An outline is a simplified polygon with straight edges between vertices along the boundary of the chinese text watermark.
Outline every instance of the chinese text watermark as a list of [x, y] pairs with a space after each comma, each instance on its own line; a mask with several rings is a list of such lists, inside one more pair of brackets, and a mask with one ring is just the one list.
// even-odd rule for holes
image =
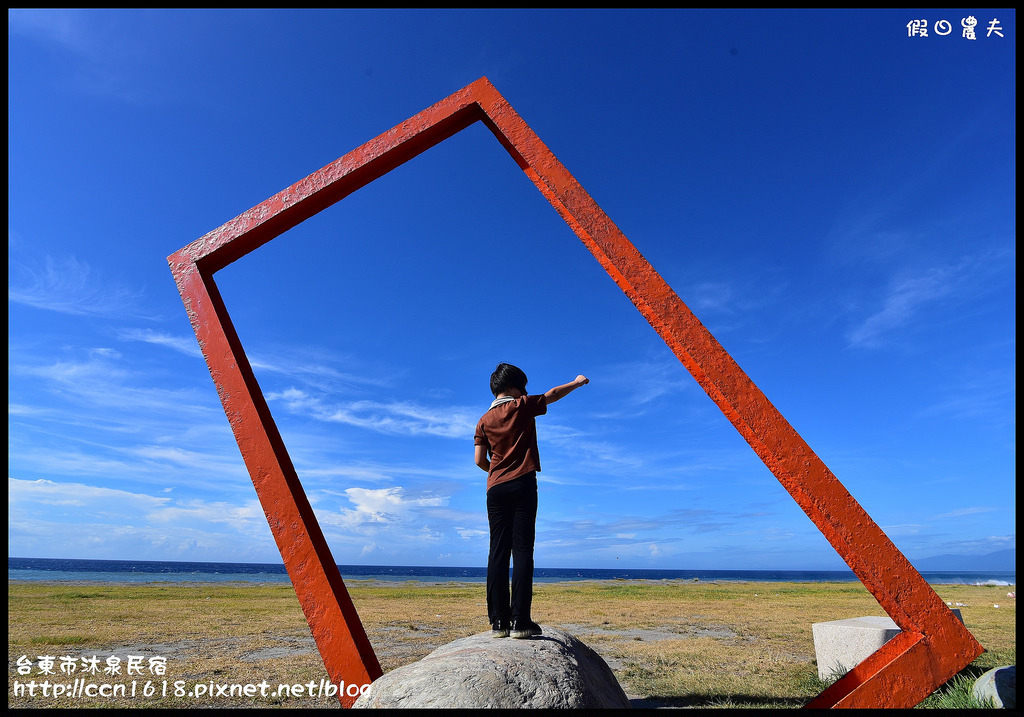
[[10, 698], [56, 698], [73, 699], [178, 698], [207, 700], [222, 698], [323, 698], [360, 697], [369, 689], [370, 684], [347, 684], [342, 680], [336, 684], [326, 679], [301, 683], [271, 683], [264, 679], [257, 682], [241, 683], [187, 680], [151, 679], [167, 675], [167, 659], [161, 656], [113, 655], [102, 657], [39, 655], [34, 658], [22, 654], [14, 661], [17, 675], [11, 686]]
[[[944, 37], [953, 34], [954, 24], [945, 18], [930, 22], [925, 18], [915, 18], [906, 23], [907, 37], [924, 38], [933, 36]], [[979, 22], [975, 16], [971, 15], [960, 18], [959, 23], [961, 29], [960, 38], [976, 42], [981, 33], [977, 29]], [[990, 38], [995, 37], [1004, 38], [1003, 29], [999, 18], [992, 18], [984, 29], [984, 38]]]

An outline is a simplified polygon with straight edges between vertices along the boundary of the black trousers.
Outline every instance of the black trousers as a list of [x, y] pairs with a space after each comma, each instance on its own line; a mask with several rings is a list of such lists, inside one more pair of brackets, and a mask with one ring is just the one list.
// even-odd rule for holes
[[[531, 615], [535, 536], [538, 499], [536, 472], [532, 472], [513, 480], [499, 484], [487, 491], [487, 507], [490, 530], [490, 545], [487, 574], [487, 608], [489, 621], [517, 619], [530, 620]], [[511, 594], [509, 588], [509, 571], [510, 557], [512, 561]]]

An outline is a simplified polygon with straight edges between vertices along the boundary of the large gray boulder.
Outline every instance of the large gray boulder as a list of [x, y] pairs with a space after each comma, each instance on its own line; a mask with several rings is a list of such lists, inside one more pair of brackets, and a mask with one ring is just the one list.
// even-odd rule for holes
[[998, 708], [1015, 709], [1015, 665], [992, 668], [976, 680], [972, 691], [974, 696], [981, 701], [991, 700], [994, 706]]
[[487, 632], [456, 640], [439, 648], [421, 660], [394, 670], [379, 678], [354, 704], [354, 708], [630, 708], [630, 703], [611, 670], [600, 656], [575, 637], [565, 632], [544, 626], [543, 635], [528, 639], [494, 638]]

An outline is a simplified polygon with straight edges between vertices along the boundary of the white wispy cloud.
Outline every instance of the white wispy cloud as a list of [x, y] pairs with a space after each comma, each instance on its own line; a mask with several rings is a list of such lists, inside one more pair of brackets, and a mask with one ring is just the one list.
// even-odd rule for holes
[[663, 361], [641, 360], [602, 367], [602, 390], [620, 392], [623, 398], [624, 410], [617, 414], [603, 414], [603, 418], [621, 418], [625, 415], [635, 416], [643, 415], [644, 407], [661, 398], [692, 390], [697, 387], [693, 378], [679, 361]]
[[702, 281], [692, 284], [685, 289], [685, 302], [698, 318], [714, 315], [737, 318], [757, 315], [758, 310], [775, 301], [784, 288], [784, 284], [769, 279], [770, 267], [758, 266], [756, 275], [728, 281]]
[[134, 510], [152, 510], [165, 505], [170, 499], [166, 497], [157, 497], [116, 489], [80, 483], [64, 483], [45, 479], [27, 480], [9, 478], [9, 500], [12, 505], [33, 503], [50, 506], [73, 506], [82, 509], [88, 506], [93, 510], [106, 512], [115, 504]]
[[126, 341], [138, 341], [168, 348], [188, 356], [201, 358], [202, 354], [197, 341], [194, 336], [177, 336], [149, 329], [127, 329], [119, 333], [119, 339]]
[[17, 447], [17, 460], [8, 470], [19, 477], [42, 475], [84, 480], [95, 480], [118, 485], [131, 485], [142, 484], [186, 489], [195, 493], [207, 493], [213, 488], [222, 492], [239, 491], [246, 493], [252, 490], [246, 469], [226, 434], [223, 450], [191, 451], [176, 448], [136, 447], [80, 441], [72, 445], [63, 444]]
[[172, 496], [106, 487], [83, 482], [62, 482], [45, 479], [27, 480], [9, 478], [9, 536], [11, 554], [24, 556], [99, 557], [146, 559], [224, 559], [223, 555], [235, 555], [237, 560], [275, 561], [275, 552], [266, 520], [258, 503], [251, 493], [235, 502], [195, 498], [178, 499]]
[[955, 417], [959, 419], [966, 417], [976, 420], [983, 420], [994, 428], [1012, 425], [1014, 420], [1015, 384], [1015, 376], [1012, 370], [1000, 371], [979, 371], [970, 372], [956, 377], [957, 382], [944, 388], [940, 393], [942, 400], [921, 407], [916, 413], [917, 417], [938, 418]]
[[162, 365], [150, 372], [144, 362], [124, 356], [114, 349], [100, 348], [76, 353], [75, 357], [56, 361], [45, 355], [41, 363], [31, 351], [20, 350], [9, 367], [10, 391], [18, 397], [9, 414], [10, 475], [20, 478], [51, 476], [102, 479], [109, 484], [138, 483], [207, 486], [213, 478], [218, 486], [245, 484], [248, 480], [229, 427], [212, 389], [162, 388], [153, 384], [159, 380], [174, 381]]
[[168, 83], [155, 83], [151, 74], [155, 60], [160, 59], [167, 37], [177, 37], [176, 26], [179, 22], [176, 15], [137, 9], [129, 13], [91, 8], [19, 8], [9, 10], [8, 19], [11, 33], [35, 42], [53, 53], [55, 64], [64, 73], [54, 73], [58, 88], [131, 103], [165, 102], [176, 93]]
[[[303, 462], [295, 461], [302, 478], [316, 478], [322, 484], [326, 481], [336, 482], [342, 478], [346, 481], [376, 484], [387, 483], [408, 478], [432, 480], [446, 480], [458, 477], [459, 471], [451, 466], [442, 464], [434, 465], [425, 465], [421, 463], [406, 464], [397, 462], [389, 463], [374, 461], [343, 459], [335, 454], [325, 452], [309, 456]], [[304, 439], [293, 434], [289, 441], [290, 448], [300, 444], [304, 445], [311, 442], [322, 443], [322, 439], [315, 437]]]
[[273, 351], [263, 349], [255, 352], [249, 359], [254, 371], [261, 373], [270, 373], [287, 377], [318, 388], [331, 387], [335, 389], [340, 388], [368, 387], [377, 388], [392, 386], [393, 378], [361, 374], [341, 370], [334, 365], [346, 359], [315, 349], [290, 346], [286, 355]]
[[404, 488], [395, 486], [382, 489], [350, 488], [343, 491], [354, 508], [340, 510], [337, 524], [353, 530], [359, 530], [368, 526], [385, 524], [389, 525], [408, 524], [417, 508], [447, 505], [448, 497], [430, 495], [414, 497], [408, 496]]
[[[222, 451], [202, 450], [192, 450], [173, 445], [145, 445], [126, 448], [125, 453], [148, 461], [157, 463], [169, 470], [187, 468], [195, 474], [205, 476], [215, 476], [221, 481], [245, 475], [244, 466], [231, 446], [225, 442], [228, 448]], [[138, 465], [138, 461], [133, 462]]]
[[[145, 413], [153, 418], [190, 415], [194, 419], [196, 414], [209, 415], [218, 408], [212, 394], [188, 388], [162, 388], [154, 386], [155, 378], [139, 368], [139, 363], [124, 357], [115, 348], [99, 347], [81, 351], [74, 357], [61, 360], [40, 362], [35, 356], [20, 356], [12, 359], [9, 368], [10, 375], [18, 378], [27, 377], [38, 381], [49, 390], [57, 392], [66, 399], [72, 398], [88, 406], [91, 414], [116, 421], [128, 412]], [[102, 408], [117, 408], [120, 414], [103, 413]]]
[[28, 447], [17, 451], [18, 466], [25, 465], [32, 468], [8, 468], [12, 473], [44, 475], [81, 478], [88, 477], [104, 478], [109, 481], [127, 479], [144, 479], [150, 472], [149, 468], [126, 457], [111, 456], [106, 450], [95, 445], [89, 446], [89, 450], [83, 450], [80, 446], [66, 445], [59, 450], [55, 450], [48, 446]]
[[29, 417], [39, 417], [44, 416], [49, 413], [49, 409], [41, 406], [34, 406], [19, 404], [9, 404], [8, 411], [10, 417], [20, 416]]
[[[391, 386], [393, 382], [392, 378], [367, 375], [341, 370], [333, 365], [345, 359], [314, 349], [299, 349], [292, 346], [286, 356], [276, 352], [258, 351], [246, 357], [257, 376], [271, 374], [285, 377], [321, 391], [363, 390], [367, 388], [379, 388]], [[190, 357], [202, 358], [202, 353], [194, 334], [176, 335], [151, 329], [132, 328], [119, 331], [118, 338], [124, 341], [140, 342], [167, 348]], [[281, 395], [290, 395], [288, 390]]]
[[85, 53], [89, 51], [90, 45], [82, 33], [81, 10], [73, 10], [33, 8], [20, 8], [9, 11], [9, 28], [14, 33], [54, 44], [76, 52]]
[[86, 358], [35, 364], [16, 364], [12, 367], [15, 373], [35, 377], [51, 383], [58, 384], [89, 394], [92, 386], [99, 384], [106, 390], [110, 383], [121, 381], [129, 374], [123, 365], [118, 365], [121, 355], [115, 350], [107, 348], [95, 348], [88, 350]]
[[954, 293], [957, 274], [952, 267], [936, 267], [912, 276], [905, 276], [895, 280], [891, 283], [879, 309], [863, 321], [849, 333], [848, 340], [851, 345], [869, 347], [878, 345], [883, 335], [908, 323], [924, 306], [938, 301]]
[[907, 524], [896, 524], [881, 526], [884, 532], [891, 537], [910, 536], [920, 533], [923, 529], [922, 525], [909, 523]]
[[717, 530], [733, 523], [722, 514], [703, 509], [671, 510], [658, 515], [645, 516], [627, 515], [607, 515], [573, 520], [543, 519], [545, 538], [575, 543], [580, 540], [613, 540], [640, 543], [650, 542], [652, 535], [665, 530], [693, 532]]
[[74, 315], [87, 315], [104, 317], [149, 318], [148, 313], [142, 307], [143, 293], [104, 279], [95, 274], [89, 265], [72, 256], [59, 260], [46, 256], [42, 267], [19, 263], [13, 265], [9, 288], [9, 301], [39, 309]]
[[922, 268], [906, 268], [896, 271], [890, 280], [880, 300], [875, 303], [873, 311], [848, 332], [847, 338], [850, 345], [860, 347], [875, 347], [883, 343], [888, 336], [918, 320], [921, 315], [940, 306], [962, 305], [978, 301], [989, 294], [995, 287], [1012, 280], [1013, 252], [999, 249], [962, 257], [957, 260]]
[[732, 284], [722, 281], [703, 281], [691, 285], [685, 290], [687, 306], [699, 316], [702, 312], [716, 311], [731, 314], [736, 312], [736, 290]]
[[355, 401], [331, 404], [300, 389], [291, 388], [286, 390], [267, 394], [267, 401], [281, 401], [290, 412], [309, 416], [321, 421], [346, 424], [381, 433], [395, 435], [429, 435], [451, 438], [464, 438], [473, 434], [478, 417], [476, 409], [464, 407], [438, 407], [426, 406], [410, 401]]
[[477, 417], [467, 409], [458, 407], [448, 408], [429, 407], [406, 401], [379, 402], [371, 401], [359, 401], [334, 408], [323, 420], [334, 421], [391, 434], [431, 435], [452, 438], [463, 438], [474, 433]]
[[991, 512], [999, 510], [999, 508], [991, 507], [974, 506], [972, 507], [965, 507], [945, 513], [936, 515], [932, 519], [937, 520], [941, 520]]
[[230, 503], [223, 501], [207, 501], [195, 499], [164, 505], [148, 514], [147, 518], [152, 521], [178, 525], [186, 524], [203, 525], [217, 523], [227, 523], [233, 525], [239, 532], [248, 533], [255, 528], [262, 532], [267, 525], [266, 518], [258, 500], [254, 497], [239, 503]]
[[[343, 491], [346, 503], [332, 508], [321, 495], [316, 501], [315, 508], [318, 520], [337, 558], [342, 561], [368, 559], [389, 561], [400, 555], [420, 554], [426, 560], [427, 546], [450, 545], [454, 540], [466, 545], [475, 544], [473, 528], [454, 527], [472, 525], [473, 517], [463, 511], [449, 509], [450, 496], [433, 492], [408, 490], [400, 485], [378, 489], [350, 488]], [[436, 555], [434, 546], [429, 554]]]

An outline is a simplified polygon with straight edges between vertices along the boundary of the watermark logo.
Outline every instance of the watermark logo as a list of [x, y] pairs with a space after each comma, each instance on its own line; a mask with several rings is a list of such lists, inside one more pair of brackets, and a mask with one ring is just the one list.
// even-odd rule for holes
[[[914, 18], [906, 23], [907, 37], [913, 38], [944, 37], [953, 34], [953, 23], [944, 18], [931, 22], [926, 18]], [[975, 16], [971, 15], [959, 19], [961, 30], [960, 38], [973, 41], [978, 39], [977, 27], [979, 22]], [[995, 37], [1004, 38], [1002, 23], [998, 18], [993, 18], [987, 24], [985, 38]]]
[[358, 698], [369, 690], [370, 684], [347, 684], [342, 680], [336, 684], [326, 679], [301, 683], [271, 683], [266, 680], [248, 683], [152, 679], [146, 677], [167, 675], [167, 658], [162, 656], [111, 655], [104, 658], [93, 655], [89, 657], [42, 655], [33, 658], [23, 654], [15, 659], [15, 669], [20, 679], [12, 681], [10, 698], [70, 698], [74, 700], [106, 700], [132, 698], [179, 698], [202, 700], [207, 704], [211, 699], [254, 698], [284, 699], [289, 698]]

